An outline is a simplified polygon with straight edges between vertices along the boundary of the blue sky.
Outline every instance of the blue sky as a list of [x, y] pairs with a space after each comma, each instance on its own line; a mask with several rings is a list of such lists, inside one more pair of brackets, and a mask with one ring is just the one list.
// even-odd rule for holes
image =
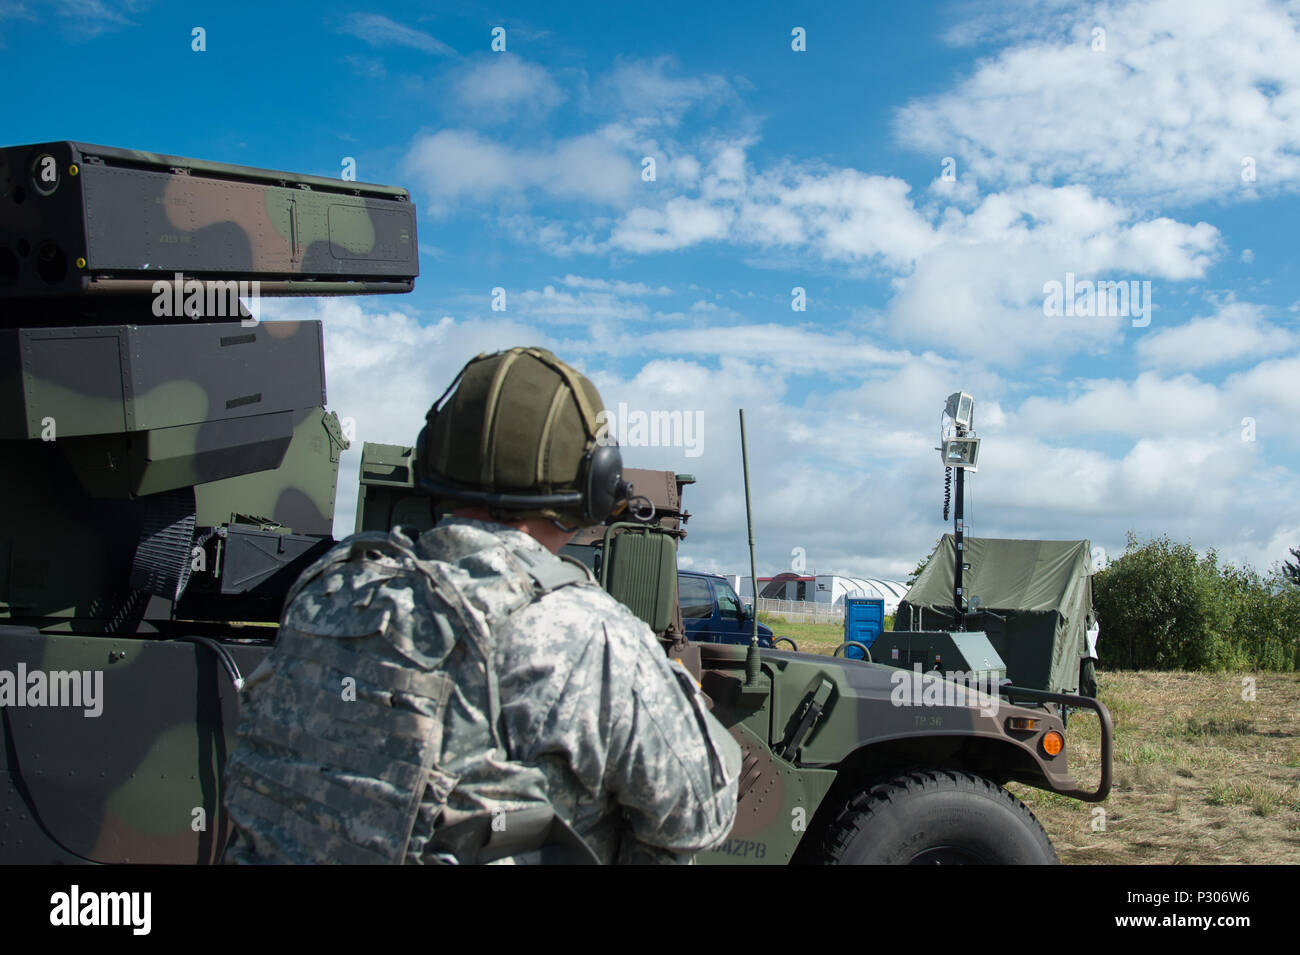
[[[736, 571], [746, 562], [735, 408], [749, 409], [761, 574], [787, 569], [796, 546], [816, 571], [901, 577], [941, 534], [942, 469], [933, 450], [944, 396], [970, 390], [985, 448], [970, 490], [975, 534], [1086, 539], [1114, 554], [1127, 534], [1164, 533], [1264, 569], [1300, 543], [1296, 401], [1300, 371], [1296, 225], [1300, 217], [1300, 31], [1297, 6], [1270, 2], [827, 4], [810, 14], [777, 4], [564, 5], [562, 10], [468, 4], [282, 5], [0, 1], [0, 60], [11, 85], [30, 90], [2, 119], [5, 143], [70, 139], [333, 176], [351, 156], [360, 179], [408, 186], [420, 210], [421, 277], [412, 296], [269, 304], [270, 316], [324, 319], [331, 406], [353, 421], [358, 441], [412, 441], [427, 406], [468, 356], [512, 344], [543, 343], [591, 374], [610, 405], [702, 415], [699, 447], [628, 447], [628, 463], [696, 472], [684, 564]], [[1070, 272], [1080, 280], [1149, 281], [1153, 306], [1145, 326], [1125, 316], [1045, 316], [1043, 287]], [[351, 526], [357, 453], [345, 454], [338, 530]], [[506, 52], [491, 51], [493, 27], [505, 28]], [[807, 311], [791, 310], [793, 287], [806, 290]], [[191, 50], [193, 27], [204, 28], [206, 51]], [[505, 312], [490, 308], [495, 287], [506, 289]], [[793, 28], [805, 30], [806, 50], [791, 49]], [[642, 179], [644, 157], [655, 159], [655, 181]]]

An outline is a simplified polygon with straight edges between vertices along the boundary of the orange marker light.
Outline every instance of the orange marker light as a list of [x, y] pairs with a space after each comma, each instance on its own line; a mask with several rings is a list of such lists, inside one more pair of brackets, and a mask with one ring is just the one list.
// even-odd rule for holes
[[1042, 747], [1048, 756], [1055, 757], [1063, 750], [1064, 742], [1062, 735], [1056, 731], [1050, 731], [1042, 738]]

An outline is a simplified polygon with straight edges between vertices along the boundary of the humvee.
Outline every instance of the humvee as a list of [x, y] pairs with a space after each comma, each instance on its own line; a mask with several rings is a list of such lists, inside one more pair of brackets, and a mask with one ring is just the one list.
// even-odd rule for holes
[[[964, 657], [961, 669], [937, 672], [908, 658], [903, 666], [779, 649], [687, 640], [677, 593], [677, 547], [687, 535], [683, 491], [695, 478], [667, 471], [625, 469], [625, 476], [644, 503], [622, 519], [580, 532], [565, 551], [591, 568], [602, 585], [656, 631], [670, 656], [680, 659], [694, 674], [717, 716], [736, 738], [743, 752], [737, 823], [724, 846], [698, 857], [700, 863], [906, 863], [910, 864], [1055, 863], [1052, 844], [1031, 811], [1004, 787], [1012, 780], [1086, 802], [1104, 801], [1110, 788], [1113, 729], [1107, 708], [1095, 699], [1008, 684], [1001, 669], [982, 668], [995, 654], [980, 634], [909, 633], [927, 647], [940, 638]], [[413, 492], [414, 450], [408, 447], [365, 443], [356, 530], [383, 530], [398, 523], [425, 530], [437, 519], [429, 499]], [[1097, 786], [1082, 788], [1069, 773], [1063, 708], [1091, 709], [1100, 720], [1102, 765]]]

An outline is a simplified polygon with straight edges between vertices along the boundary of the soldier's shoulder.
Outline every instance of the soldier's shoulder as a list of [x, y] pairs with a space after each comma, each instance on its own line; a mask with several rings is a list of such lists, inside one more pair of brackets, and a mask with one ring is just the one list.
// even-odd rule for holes
[[576, 651], [593, 641], [604, 641], [609, 643], [608, 652], [620, 656], [635, 656], [649, 649], [658, 649], [657, 640], [647, 624], [595, 583], [564, 586], [544, 594], [513, 614], [503, 627], [503, 635], [526, 641], [533, 645], [550, 645], [567, 644]]
[[565, 586], [541, 595], [515, 615], [513, 619], [525, 618], [534, 623], [547, 622], [563, 625], [578, 624], [604, 625], [608, 628], [649, 630], [648, 626], [627, 608], [595, 583], [579, 583]]

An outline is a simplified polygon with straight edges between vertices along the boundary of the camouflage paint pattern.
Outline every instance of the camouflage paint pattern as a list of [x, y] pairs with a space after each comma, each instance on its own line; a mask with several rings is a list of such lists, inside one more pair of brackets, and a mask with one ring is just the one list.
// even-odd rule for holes
[[[406, 292], [419, 272], [414, 209], [406, 190], [61, 141], [0, 149], [0, 491], [10, 503], [0, 521], [0, 672], [85, 670], [101, 677], [104, 708], [96, 718], [62, 706], [0, 706], [0, 862], [210, 862], [222, 849], [227, 823], [220, 809], [220, 780], [239, 716], [236, 686], [212, 648], [181, 640], [194, 635], [215, 638], [241, 672], [249, 673], [266, 653], [275, 629], [231, 622], [268, 619], [222, 577], [236, 535], [210, 538], [180, 602], [129, 590], [128, 575], [150, 511], [160, 496], [193, 487], [197, 538], [238, 525], [241, 542], [261, 532], [242, 557], [245, 571], [262, 559], [274, 571], [290, 531], [330, 539], [339, 453], [348, 445], [335, 415], [325, 410], [322, 328], [318, 322], [258, 322], [228, 308], [241, 280], [259, 295]], [[200, 314], [165, 312], [155, 284], [168, 288], [180, 272], [183, 280], [210, 282], [217, 295], [199, 295]], [[201, 605], [205, 622], [185, 620]]]
[[[203, 864], [214, 862], [224, 845], [226, 822], [220, 806], [220, 773], [235, 744], [239, 692], [210, 651], [194, 644], [154, 639], [39, 633], [31, 628], [0, 625], [0, 669], [14, 671], [21, 663], [29, 671], [96, 671], [102, 674], [102, 712], [93, 718], [80, 707], [0, 707], [0, 863], [13, 864], [64, 862]], [[244, 674], [253, 670], [267, 647], [231, 645], [227, 648]], [[244, 638], [256, 637], [258, 628], [241, 628]]]
[[172, 280], [175, 273], [212, 279], [260, 280], [262, 294], [409, 291], [418, 272], [415, 209], [405, 190], [71, 142], [57, 142], [0, 149], [0, 298], [38, 299], [104, 293], [150, 294], [154, 280]]
[[[793, 857], [806, 832], [815, 830], [822, 799], [840, 773], [868, 780], [899, 766], [938, 766], [967, 769], [1000, 782], [1014, 780], [1052, 791], [1067, 793], [1078, 788], [1068, 769], [1068, 744], [1053, 758], [1042, 749], [1042, 736], [1054, 730], [1065, 735], [1063, 722], [1053, 712], [1000, 703], [990, 714], [975, 705], [899, 705], [891, 696], [901, 677], [911, 679], [913, 674], [880, 664], [777, 650], [762, 650], [761, 692], [748, 702], [742, 696], [746, 647], [698, 643], [703, 691], [713, 700], [713, 714], [732, 731], [746, 752], [746, 765], [741, 775], [737, 824], [721, 851], [700, 856], [700, 863], [783, 862]], [[788, 760], [779, 755], [792, 739], [806, 707], [824, 680], [832, 687], [821, 715]], [[1038, 723], [1033, 731], [1013, 731], [1008, 722], [1012, 717], [1034, 718]]]

